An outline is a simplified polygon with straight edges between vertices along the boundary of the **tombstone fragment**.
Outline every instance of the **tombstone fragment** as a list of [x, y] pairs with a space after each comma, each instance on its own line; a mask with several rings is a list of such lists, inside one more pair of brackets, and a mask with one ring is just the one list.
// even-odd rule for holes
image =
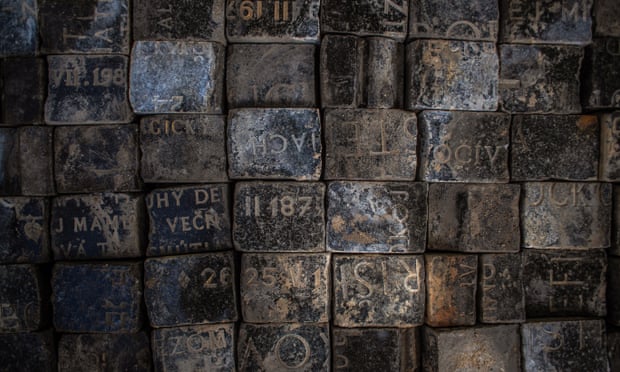
[[620, 22], [618, 21], [620, 17], [620, 3], [614, 0], [596, 0], [593, 6], [594, 30], [596, 36], [620, 37]]
[[519, 323], [525, 321], [525, 303], [521, 254], [517, 253], [510, 254], [483, 254], [479, 256], [479, 266], [480, 270], [478, 292], [478, 316], [480, 323]]
[[612, 218], [611, 235], [611, 247], [608, 251], [609, 255], [620, 256], [620, 185], [613, 185], [613, 193], [614, 206]]
[[23, 197], [0, 197], [0, 263], [41, 263], [46, 262], [50, 259], [49, 246], [49, 222], [48, 218], [49, 210], [48, 202], [45, 198]]
[[28, 332], [35, 331], [47, 325], [48, 321], [47, 317], [50, 311], [47, 299], [49, 295], [47, 288], [47, 282], [40, 269], [35, 265], [21, 264], [19, 265], [0, 265], [0, 332]]
[[13, 56], [33, 56], [38, 53], [38, 41], [39, 37], [37, 0], [3, 0], [0, 15], [0, 53], [0, 57]]
[[620, 181], [620, 111], [611, 113], [607, 113], [599, 115], [600, 129], [601, 132], [600, 143], [599, 180], [612, 182], [616, 181]]
[[44, 58], [26, 57], [20, 58], [7, 58], [2, 61], [1, 70], [1, 79], [4, 85], [0, 95], [0, 103], [2, 115], [0, 117], [0, 122], [12, 125], [35, 124], [39, 124], [43, 123], [44, 111], [44, 104], [47, 85], [47, 68]]
[[53, 128], [42, 126], [25, 126], [17, 129], [17, 134], [19, 142], [19, 157], [12, 161], [18, 161], [19, 165], [20, 188], [22, 195], [54, 195], [55, 189], [53, 169]]
[[19, 151], [19, 145], [17, 128], [0, 128], [0, 195], [21, 195], [20, 166], [19, 161], [16, 161], [15, 156]]
[[0, 333], [0, 359], [3, 369], [10, 371], [29, 371], [52, 372], [56, 371], [56, 350], [54, 344], [54, 335], [52, 329], [47, 331], [27, 333]]
[[592, 109], [620, 108], [620, 74], [615, 67], [620, 61], [620, 38], [596, 38], [593, 42], [586, 50], [583, 66], [584, 73], [583, 82], [584, 88], [583, 106]]

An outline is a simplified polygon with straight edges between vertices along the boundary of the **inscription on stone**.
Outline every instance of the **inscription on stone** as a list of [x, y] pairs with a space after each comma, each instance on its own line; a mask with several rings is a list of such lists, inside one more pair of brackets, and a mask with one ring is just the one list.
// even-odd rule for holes
[[0, 9], [0, 57], [20, 55], [27, 55], [32, 56], [38, 53], [39, 42], [38, 11], [37, 0], [3, 0]]
[[478, 286], [478, 316], [480, 323], [520, 323], [525, 321], [525, 302], [523, 282], [522, 256], [518, 253], [511, 254], [483, 254], [479, 256], [479, 264], [480, 272]]
[[50, 259], [49, 246], [49, 208], [48, 201], [44, 198], [18, 197], [0, 197], [0, 263], [39, 263], [46, 262]]
[[8, 371], [29, 371], [52, 372], [56, 371], [56, 350], [54, 344], [54, 335], [52, 330], [42, 331], [44, 332], [20, 333], [0, 333], [0, 359], [2, 362], [2, 368]]
[[593, 8], [594, 27], [595, 35], [599, 36], [620, 37], [620, 24], [619, 20], [620, 14], [620, 4], [615, 0], [595, 0]]
[[615, 68], [620, 62], [620, 38], [593, 39], [593, 43], [587, 48], [583, 65], [584, 72], [582, 81], [584, 86], [585, 94], [583, 106], [591, 109], [620, 108], [620, 72]]
[[601, 133], [600, 142], [599, 180], [612, 182], [616, 181], [620, 181], [620, 110], [612, 113], [606, 113], [599, 115], [600, 129]]
[[48, 126], [26, 126], [17, 128], [17, 133], [19, 144], [19, 159], [13, 158], [12, 162], [18, 160], [19, 166], [20, 187], [22, 195], [53, 195], [55, 192], [53, 158], [53, 128]]
[[[3, 87], [0, 91], [0, 103], [1, 109], [0, 122], [13, 125], [34, 124], [39, 124], [43, 123], [44, 111], [44, 104], [47, 85], [47, 70], [44, 58], [27, 57], [22, 58], [8, 58], [3, 60], [0, 66], [0, 80], [3, 80]], [[0, 31], [0, 34], [5, 34]]]
[[47, 298], [50, 295], [46, 289], [46, 283], [44, 277], [37, 266], [33, 265], [22, 264], [20, 265], [0, 265], [0, 332], [28, 332], [35, 331], [47, 325], [50, 310]]

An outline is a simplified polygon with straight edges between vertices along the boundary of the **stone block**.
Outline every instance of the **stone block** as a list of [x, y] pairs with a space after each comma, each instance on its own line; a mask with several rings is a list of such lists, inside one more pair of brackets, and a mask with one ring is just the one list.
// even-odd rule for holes
[[607, 354], [609, 361], [610, 371], [615, 371], [619, 370], [620, 366], [620, 332], [616, 329], [611, 329], [607, 328]]
[[272, 1], [260, 0], [227, 0], [226, 15], [226, 32], [228, 40], [232, 43], [292, 43], [296, 42], [319, 43], [320, 37], [319, 10], [319, 0], [303, 0], [299, 1], [293, 0]]
[[9, 332], [29, 332], [36, 331], [50, 323], [48, 318], [50, 311], [48, 298], [49, 292], [46, 277], [38, 266], [27, 264], [17, 265], [0, 265], [0, 333]]
[[13, 158], [13, 161], [17, 161], [19, 165], [19, 180], [21, 184], [20, 189], [22, 195], [53, 195], [55, 192], [53, 158], [53, 128], [45, 126], [26, 126], [17, 128], [19, 155], [17, 159]]
[[609, 256], [608, 260], [607, 281], [607, 321], [611, 324], [618, 326], [620, 325], [620, 257]]
[[275, 254], [268, 254], [264, 253], [256, 254], [244, 253], [241, 258], [241, 281], [240, 288], [241, 308], [244, 321], [255, 323], [316, 323], [329, 321], [330, 303], [330, 255], [325, 253], [303, 254], [299, 253]]
[[139, 191], [141, 187], [138, 168], [139, 161], [138, 134], [137, 125], [107, 125], [103, 126], [93, 126], [59, 127], [55, 129], [54, 144], [54, 167], [57, 192], [62, 193], [107, 192], [122, 192]]
[[232, 322], [237, 320], [237, 313], [234, 260], [232, 252], [223, 252], [219, 253], [197, 254], [156, 258], [149, 258], [144, 262], [145, 282], [144, 297], [151, 327], [163, 327], [212, 323]]
[[612, 184], [600, 183], [571, 183], [545, 182], [543, 183], [522, 183], [522, 198], [520, 207], [521, 221], [521, 241], [522, 247], [531, 248], [583, 249], [594, 248], [606, 248], [610, 246], [610, 238], [612, 206]]
[[315, 56], [318, 48], [314, 45], [288, 44], [234, 44], [227, 47], [226, 78], [227, 95], [229, 108], [248, 107], [317, 107], [317, 90], [315, 78]]
[[424, 260], [422, 255], [334, 255], [333, 270], [334, 324], [341, 327], [414, 327], [424, 323], [425, 300], [426, 294]]
[[228, 181], [226, 165], [225, 117], [212, 115], [158, 115], [143, 117], [140, 124], [141, 175], [144, 182], [154, 183], [209, 182], [224, 182]]
[[478, 320], [483, 323], [520, 323], [525, 321], [525, 302], [523, 282], [523, 276], [522, 257], [520, 253], [512, 253], [510, 254], [483, 254], [479, 256], [479, 262], [480, 274], [478, 280]]
[[49, 248], [49, 203], [45, 198], [37, 197], [0, 197], [0, 263], [40, 263], [49, 261], [50, 257]]
[[43, 124], [45, 95], [47, 88], [47, 68], [44, 58], [28, 57], [22, 57], [20, 58], [8, 58], [3, 60], [1, 66], [1, 75], [0, 80], [3, 80], [3, 87], [0, 91], [0, 101], [1, 110], [0, 123], [12, 125], [35, 124]]
[[230, 111], [228, 121], [228, 144], [229, 178], [234, 179], [269, 178], [303, 180], [319, 180], [321, 173], [321, 153], [322, 149], [320, 115], [318, 109], [304, 109], [288, 108], [266, 109], [239, 109]]
[[127, 123], [131, 122], [133, 115], [127, 98], [128, 86], [127, 79], [128, 67], [128, 60], [127, 56], [113, 55], [51, 55], [47, 57], [48, 63], [48, 93], [45, 105], [45, 121], [49, 124], [108, 124]]
[[229, 206], [229, 189], [227, 184], [209, 184], [152, 190], [146, 197], [146, 201], [149, 218], [149, 231], [147, 255], [152, 256], [170, 255], [208, 251], [221, 250], [232, 248], [231, 236], [231, 226]]
[[596, 38], [586, 51], [582, 69], [583, 97], [583, 107], [590, 109], [597, 109], [620, 108], [620, 72], [615, 68], [620, 62], [620, 38]]
[[338, 252], [413, 253], [422, 253], [426, 245], [427, 203], [428, 185], [423, 183], [373, 182], [349, 182], [341, 181], [328, 184], [327, 207], [327, 250]]
[[325, 211], [324, 207], [325, 185], [321, 183], [299, 182], [262, 182], [241, 182], [236, 184], [234, 207], [233, 239], [236, 250], [247, 252], [318, 252], [325, 251]]
[[411, 181], [415, 179], [417, 160], [416, 152], [417, 142], [417, 119], [415, 113], [399, 110], [391, 109], [326, 109], [324, 113], [325, 139], [326, 150], [325, 159], [325, 179], [335, 179], [403, 181]]
[[139, 114], [176, 113], [192, 113], [221, 114], [223, 110], [224, 98], [224, 85], [225, 47], [219, 43], [211, 42], [165, 41], [137, 41], [132, 48], [129, 98], [134, 111]]
[[19, 142], [17, 128], [0, 128], [0, 195], [21, 195], [20, 168], [20, 163], [15, 154], [19, 154]]
[[249, 371], [285, 371], [294, 370], [302, 372], [306, 372], [323, 370], [327, 371], [330, 367], [330, 332], [328, 324], [280, 324], [260, 325], [241, 323], [237, 350], [238, 360], [238, 371], [242, 372]]
[[506, 114], [496, 113], [440, 111], [424, 111], [419, 114], [420, 130], [420, 160], [419, 173], [422, 180], [433, 182], [460, 182], [501, 183], [508, 182], [510, 178], [508, 163], [508, 159], [510, 136], [510, 116]]
[[599, 115], [600, 130], [601, 134], [600, 141], [600, 159], [598, 173], [600, 181], [616, 182], [620, 181], [620, 110], [612, 113], [606, 113]]
[[582, 48], [574, 46], [548, 45], [518, 45], [504, 44], [499, 46], [500, 69], [499, 86], [500, 108], [504, 111], [512, 113], [523, 113], [568, 114], [581, 112], [580, 97], [580, 84], [579, 75], [584, 52]]
[[620, 185], [613, 185], [613, 199], [614, 203], [612, 219], [611, 234], [611, 246], [608, 251], [609, 255], [620, 256]]
[[0, 334], [0, 361], [2, 361], [2, 368], [7, 371], [25, 371], [52, 372], [56, 371], [56, 351], [54, 343], [54, 335], [52, 329], [47, 331], [32, 333], [14, 333]]
[[595, 35], [599, 36], [620, 37], [620, 4], [615, 0], [596, 0], [593, 5], [594, 31]]
[[467, 326], [476, 324], [476, 296], [478, 261], [477, 255], [451, 254], [425, 254], [427, 282], [426, 315], [426, 324], [435, 327], [460, 326]]
[[141, 328], [143, 319], [142, 300], [142, 262], [117, 261], [101, 263], [56, 263], [53, 268], [52, 279], [52, 288], [53, 320], [56, 331], [61, 332], [94, 333], [135, 333]]
[[2, 3], [2, 10], [0, 14], [0, 53], [0, 57], [13, 56], [32, 56], [38, 53], [39, 49], [39, 40], [38, 11], [37, 0], [4, 0]]

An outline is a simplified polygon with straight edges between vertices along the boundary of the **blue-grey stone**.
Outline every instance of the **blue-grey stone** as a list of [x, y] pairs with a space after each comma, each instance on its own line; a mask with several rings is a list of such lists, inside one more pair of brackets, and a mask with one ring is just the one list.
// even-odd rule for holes
[[49, 261], [50, 257], [49, 248], [49, 204], [47, 199], [39, 197], [0, 197], [0, 263], [40, 263]]
[[38, 11], [37, 0], [3, 0], [0, 10], [0, 57], [23, 55], [33, 56], [38, 53], [39, 43]]
[[9, 332], [29, 332], [36, 331], [48, 325], [50, 318], [48, 279], [43, 273], [39, 266], [27, 264], [20, 264], [16, 265], [0, 265], [0, 333]]

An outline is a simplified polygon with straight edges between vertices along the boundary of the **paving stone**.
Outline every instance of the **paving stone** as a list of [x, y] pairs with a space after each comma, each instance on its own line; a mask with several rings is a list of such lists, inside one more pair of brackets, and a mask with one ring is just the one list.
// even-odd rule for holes
[[49, 249], [49, 207], [48, 202], [45, 198], [37, 197], [0, 197], [0, 263], [40, 263], [49, 261], [50, 256]]
[[325, 139], [326, 150], [325, 159], [325, 179], [343, 179], [413, 181], [415, 177], [417, 161], [416, 151], [417, 143], [417, 119], [414, 113], [401, 110], [379, 109], [326, 109], [324, 113]]
[[53, 195], [55, 192], [53, 158], [53, 128], [44, 126], [26, 126], [17, 128], [17, 133], [19, 144], [19, 158], [12, 161], [18, 160], [19, 165], [20, 190], [22, 195]]
[[299, 182], [262, 182], [241, 182], [236, 184], [234, 210], [233, 239], [236, 250], [247, 252], [318, 252], [325, 251], [325, 211], [324, 207], [325, 185], [321, 183]]
[[48, 63], [48, 93], [45, 105], [45, 121], [49, 124], [111, 124], [131, 122], [133, 115], [127, 98], [128, 86], [127, 82], [128, 64], [128, 57], [118, 55], [51, 55], [47, 57]]
[[617, 371], [620, 367], [620, 332], [616, 329], [612, 329], [607, 328], [607, 354], [609, 361], [610, 367], [610, 371]]
[[592, 248], [606, 248], [610, 246], [610, 225], [612, 209], [612, 189], [611, 184], [601, 183], [570, 183], [547, 182], [543, 183], [522, 183], [522, 198], [520, 207], [522, 247], [533, 248], [583, 249]]
[[54, 322], [54, 326], [57, 332], [112, 333], [135, 333], [141, 328], [143, 319], [142, 300], [142, 262], [130, 262], [116, 261], [101, 263], [56, 263], [53, 268], [52, 279], [52, 298]]
[[212, 115], [156, 115], [142, 118], [140, 126], [141, 170], [142, 179], [146, 182], [160, 183], [203, 182], [224, 182], [228, 181], [226, 165], [225, 117]]
[[0, 359], [3, 369], [7, 371], [21, 371], [25, 372], [29, 371], [50, 372], [56, 371], [56, 352], [54, 344], [54, 335], [52, 329], [47, 331], [32, 333], [14, 333], [0, 334]]
[[238, 359], [238, 368], [239, 372], [250, 371], [287, 371], [294, 370], [302, 372], [325, 370], [330, 370], [330, 332], [328, 324], [281, 324], [259, 325], [241, 323], [239, 334], [239, 339], [237, 351]]
[[129, 98], [134, 112], [141, 114], [174, 113], [193, 113], [222, 114], [224, 101], [224, 85], [225, 47], [219, 43], [209, 42], [163, 41], [137, 41], [132, 48]]
[[14, 157], [19, 151], [19, 142], [16, 128], [0, 128], [0, 195], [21, 195], [20, 168], [20, 162]]
[[270, 254], [264, 253], [256, 254], [244, 253], [241, 258], [241, 308], [244, 321], [255, 323], [310, 323], [325, 322], [329, 321], [330, 303], [330, 282], [329, 277], [330, 255], [322, 253], [309, 254], [289, 253]]
[[44, 58], [28, 57], [22, 57], [20, 58], [7, 58], [2, 61], [0, 73], [2, 75], [3, 87], [0, 91], [0, 103], [2, 115], [0, 117], [0, 122], [11, 125], [36, 124], [43, 124], [45, 95], [47, 88], [47, 68]]
[[321, 172], [321, 132], [320, 115], [318, 109], [304, 109], [288, 108], [266, 109], [239, 109], [230, 111], [228, 121], [228, 147], [229, 175], [231, 179], [269, 178], [303, 180], [319, 180]]
[[313, 45], [287, 44], [233, 44], [228, 46], [226, 66], [226, 79], [227, 95], [229, 108], [248, 107], [317, 107], [317, 90], [315, 78], [315, 55], [317, 51], [317, 47]]
[[232, 252], [222, 252], [220, 253], [197, 254], [156, 258], [149, 258], [144, 262], [145, 280], [145, 287], [144, 296], [151, 327], [163, 327], [212, 323], [232, 322], [237, 320], [237, 313], [234, 260]]
[[523, 282], [522, 260], [520, 252], [510, 254], [483, 254], [479, 256], [480, 274], [478, 280], [478, 316], [480, 323], [520, 323], [525, 321], [525, 302]]
[[510, 136], [510, 115], [498, 113], [466, 112], [440, 111], [424, 111], [419, 114], [420, 130], [420, 166], [419, 170], [420, 178], [426, 181], [435, 182], [439, 181], [493, 183], [509, 182], [510, 178], [508, 163], [508, 159]]
[[327, 247], [328, 251], [345, 252], [408, 253], [422, 253], [426, 245], [427, 203], [428, 185], [424, 183], [372, 182], [346, 182], [333, 182], [328, 185], [327, 206]]
[[581, 112], [579, 75], [584, 53], [583, 48], [572, 46], [550, 45], [517, 45], [506, 44], [498, 46], [501, 66], [499, 81], [500, 108], [504, 111], [514, 113], [525, 113], [568, 114]]
[[48, 297], [47, 279], [39, 267], [35, 265], [22, 264], [18, 265], [0, 265], [0, 332], [32, 332], [46, 326], [49, 322], [48, 316], [50, 312]]
[[613, 185], [613, 199], [614, 203], [612, 219], [611, 234], [611, 246], [608, 252], [611, 255], [620, 256], [620, 185]]
[[616, 182], [620, 181], [620, 110], [612, 113], [606, 113], [599, 115], [600, 129], [601, 133], [600, 144], [599, 180], [605, 181]]
[[3, 0], [0, 15], [0, 48], [0, 57], [23, 55], [33, 56], [39, 52], [39, 42], [38, 11], [37, 0]]
[[582, 69], [583, 99], [583, 106], [590, 109], [620, 108], [620, 74], [615, 67], [620, 63], [620, 38], [596, 38], [586, 51]]
[[620, 293], [620, 257], [609, 256], [608, 258], [607, 289], [607, 322], [616, 326], [620, 325], [620, 301], [619, 297]]
[[593, 7], [594, 29], [595, 35], [600, 36], [620, 37], [620, 4], [615, 0], [595, 0]]
[[414, 40], [407, 45], [406, 80], [406, 109], [411, 110], [438, 109], [443, 110], [496, 111], [498, 104], [498, 85], [499, 63], [495, 43], [484, 42], [436, 40]]
[[149, 231], [147, 255], [156, 256], [219, 250], [232, 248], [229, 203], [229, 190], [227, 184], [210, 184], [181, 187], [177, 187], [154, 190], [146, 196], [146, 201], [149, 218]]

